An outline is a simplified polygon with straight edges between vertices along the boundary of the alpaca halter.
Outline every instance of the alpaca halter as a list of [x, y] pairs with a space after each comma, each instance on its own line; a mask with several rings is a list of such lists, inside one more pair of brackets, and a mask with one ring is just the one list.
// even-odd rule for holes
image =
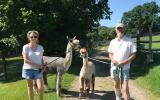
[[80, 57], [83, 58], [87, 58], [88, 56], [87, 52], [81, 52]]
[[[59, 56], [57, 59], [55, 59], [52, 61], [46, 64], [45, 65], [45, 66], [51, 64], [53, 62], [54, 62], [60, 58]], [[70, 43], [69, 41], [69, 43], [73, 49], [75, 46], [76, 45], [78, 45], [74, 43]], [[65, 53], [73, 52], [72, 51], [72, 50], [70, 50]]]
[[[69, 42], [69, 43], [72, 48], [75, 48], [76, 44], [76, 43]], [[72, 50], [70, 50], [65, 53], [73, 52], [72, 51]]]

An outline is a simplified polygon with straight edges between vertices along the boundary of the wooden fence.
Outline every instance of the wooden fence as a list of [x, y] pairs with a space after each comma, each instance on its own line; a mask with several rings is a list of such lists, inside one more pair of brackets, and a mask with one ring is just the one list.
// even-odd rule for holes
[[[154, 59], [153, 54], [154, 53], [160, 53], [160, 45], [159, 48], [152, 48], [152, 44], [155, 43], [160, 43], [160, 37], [158, 41], [153, 41], [152, 39], [152, 35], [153, 37], [151, 30], [148, 35], [149, 36], [149, 40], [147, 41], [148, 40], [143, 40], [139, 39], [141, 38], [138, 34], [140, 33], [137, 33], [136, 40], [138, 50], [139, 50], [146, 53], [147, 61], [149, 63], [153, 62], [154, 61], [153, 57]], [[148, 48], [145, 48], [145, 44], [148, 44]]]

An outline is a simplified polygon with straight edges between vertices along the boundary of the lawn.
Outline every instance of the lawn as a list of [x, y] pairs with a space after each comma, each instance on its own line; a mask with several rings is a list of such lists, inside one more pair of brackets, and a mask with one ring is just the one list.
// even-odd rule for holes
[[[155, 49], [160, 49], [160, 42], [156, 43], [152, 43], [152, 48]], [[152, 37], [152, 41], [160, 41], [160, 35], [156, 35]], [[147, 36], [143, 37], [141, 37], [140, 40], [145, 41], [149, 41], [149, 37]], [[145, 48], [149, 48], [149, 44], [147, 43], [143, 44], [145, 45]]]
[[156, 65], [158, 66], [154, 66], [154, 68], [150, 69], [148, 73], [149, 74], [144, 75], [146, 76], [141, 76], [136, 79], [137, 83], [142, 87], [145, 89], [150, 91], [149, 94], [152, 99], [153, 100], [160, 100], [157, 98], [160, 98], [160, 84], [159, 86], [160, 82], [160, 65]]
[[[27, 91], [26, 80], [22, 79], [21, 76], [22, 65], [23, 63], [22, 57], [14, 57], [12, 58], [7, 58], [7, 66], [8, 80], [7, 82], [3, 79], [1, 77], [0, 82], [0, 100], [28, 100]], [[75, 67], [79, 63], [73, 63], [71, 67], [68, 72], [63, 75], [62, 80], [62, 95], [65, 94], [71, 85], [72, 81], [74, 80], [74, 76], [75, 74], [77, 75], [78, 73], [77, 68], [79, 67]], [[55, 91], [55, 75], [53, 74], [49, 74], [48, 77], [48, 81], [49, 85], [52, 89], [52, 90], [44, 94], [44, 100], [59, 100], [62, 98], [57, 98]], [[35, 100], [38, 100], [38, 97], [35, 93]]]
[[[28, 100], [27, 95], [27, 90], [26, 81], [22, 79], [23, 80], [19, 80], [12, 82], [4, 83], [0, 83], [0, 100]], [[49, 93], [45, 93], [44, 98], [44, 100], [58, 100], [61, 99], [56, 97], [55, 88], [55, 82], [52, 80], [55, 80], [55, 75], [49, 75], [48, 79], [49, 85], [53, 90], [48, 92]], [[70, 86], [70, 84], [73, 80], [74, 79], [73, 75], [69, 74], [65, 73], [67, 74], [64, 74], [62, 81], [62, 93], [65, 93]], [[38, 100], [38, 97], [35, 93], [35, 100]]]

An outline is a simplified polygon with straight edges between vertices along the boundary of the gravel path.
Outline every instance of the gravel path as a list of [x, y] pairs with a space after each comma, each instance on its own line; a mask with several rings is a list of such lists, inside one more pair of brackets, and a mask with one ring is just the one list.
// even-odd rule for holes
[[[115, 100], [114, 92], [113, 87], [113, 83], [109, 75], [109, 65], [105, 64], [104, 64], [97, 62], [94, 61], [94, 62], [96, 65], [96, 73], [95, 88], [95, 92], [92, 94], [90, 94], [90, 100]], [[149, 98], [148, 98], [146, 93], [139, 87], [138, 87], [134, 81], [135, 80], [131, 80], [129, 81], [130, 93], [131, 99], [129, 100], [149, 100]], [[73, 83], [71, 88], [68, 90], [67, 94], [65, 94], [62, 98], [62, 100], [79, 100], [78, 98], [79, 90], [79, 77], [77, 76], [75, 76], [75, 79]], [[99, 51], [94, 55], [91, 56], [97, 59], [102, 59], [100, 60], [106, 59], [107, 53], [103, 51]], [[80, 100], [85, 100], [86, 99], [82, 99]]]

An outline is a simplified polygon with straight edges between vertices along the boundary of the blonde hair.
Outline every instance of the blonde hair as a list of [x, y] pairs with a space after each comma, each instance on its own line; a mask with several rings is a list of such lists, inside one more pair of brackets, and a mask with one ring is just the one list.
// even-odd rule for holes
[[[30, 34], [32, 33], [36, 34], [37, 38], [38, 39], [39, 37], [39, 32], [34, 30], [30, 31], [28, 31], [27, 34], [28, 42], [30, 38]], [[38, 44], [38, 40], [37, 39], [37, 41]]]

